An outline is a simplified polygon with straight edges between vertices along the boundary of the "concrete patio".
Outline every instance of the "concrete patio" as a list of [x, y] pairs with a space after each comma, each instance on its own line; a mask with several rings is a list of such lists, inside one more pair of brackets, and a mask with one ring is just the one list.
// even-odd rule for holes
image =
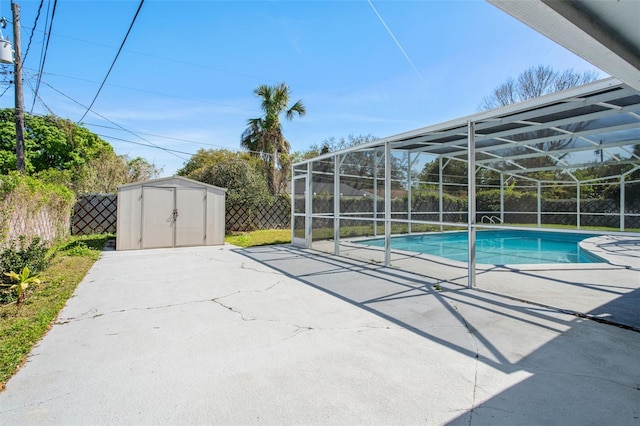
[[[423, 276], [283, 245], [243, 249], [227, 246], [104, 253], [69, 301], [52, 328], [33, 351], [25, 365], [0, 394], [1, 424], [341, 424], [640, 424], [640, 333], [442, 281], [442, 290], [434, 289], [435, 281]], [[604, 301], [611, 309], [615, 311], [616, 303]]]

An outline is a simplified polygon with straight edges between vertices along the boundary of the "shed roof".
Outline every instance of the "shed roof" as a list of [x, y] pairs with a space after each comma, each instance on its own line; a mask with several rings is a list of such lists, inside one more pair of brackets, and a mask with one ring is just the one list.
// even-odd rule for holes
[[118, 186], [118, 190], [138, 186], [165, 186], [174, 182], [179, 182], [184, 184], [201, 186], [210, 188], [215, 189], [226, 192], [228, 189], [219, 187], [198, 181], [181, 176], [174, 175], [174, 176], [167, 177], [149, 180], [138, 182], [131, 183]]

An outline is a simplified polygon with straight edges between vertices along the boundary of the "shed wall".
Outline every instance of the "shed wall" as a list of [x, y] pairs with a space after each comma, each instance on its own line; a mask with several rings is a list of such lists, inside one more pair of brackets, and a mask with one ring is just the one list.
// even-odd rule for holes
[[118, 190], [117, 227], [116, 250], [141, 249], [141, 239], [142, 191], [142, 186], [130, 187]]
[[[225, 205], [226, 193], [224, 189], [219, 188], [182, 178], [174, 177], [145, 182], [135, 185], [126, 185], [118, 188], [117, 233], [116, 250], [142, 249], [143, 235], [143, 209], [151, 207], [143, 204], [143, 188], [155, 187], [160, 188], [172, 188], [176, 190], [188, 188], [194, 188], [206, 190], [206, 210], [204, 234], [202, 241], [206, 245], [224, 245], [225, 229]], [[189, 206], [175, 206], [179, 209], [183, 210]], [[178, 221], [180, 216], [178, 213]]]
[[[206, 245], [220, 245], [224, 244], [225, 230], [225, 206], [226, 194], [224, 191], [213, 188], [208, 188], [207, 205], [207, 218], [206, 241]], [[215, 214], [208, 213], [210, 212], [215, 212]]]

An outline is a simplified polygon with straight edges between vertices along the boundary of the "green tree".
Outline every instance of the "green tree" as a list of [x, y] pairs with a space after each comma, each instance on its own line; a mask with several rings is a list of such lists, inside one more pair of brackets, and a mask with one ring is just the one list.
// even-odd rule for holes
[[228, 150], [200, 149], [176, 174], [227, 189], [227, 203], [257, 203], [270, 195], [268, 185], [262, 174], [262, 165], [260, 159], [243, 152], [233, 152]]
[[238, 152], [225, 149], [199, 149], [176, 173], [177, 175], [191, 177], [198, 170], [226, 161], [231, 158], [240, 158], [248, 161], [254, 169], [261, 172], [262, 170], [262, 163], [260, 159], [246, 152]]
[[[442, 177], [443, 189], [446, 193], [453, 194], [467, 193], [467, 163], [459, 161], [450, 160], [443, 163]], [[437, 191], [440, 180], [439, 161], [435, 160], [425, 164], [423, 170], [418, 174], [417, 178], [421, 183], [417, 186], [420, 189]]]
[[[77, 192], [115, 192], [118, 185], [149, 179], [158, 176], [160, 171], [156, 166], [139, 157], [132, 159], [126, 156], [118, 156], [111, 145], [87, 129], [77, 125], [69, 120], [53, 116], [33, 116], [25, 113], [25, 167], [28, 175], [36, 176], [45, 182], [64, 185]], [[16, 169], [14, 109], [1, 109], [0, 114], [0, 175]]]
[[77, 192], [92, 193], [112, 193], [117, 191], [117, 187], [124, 184], [143, 181], [155, 178], [160, 174], [161, 170], [151, 163], [140, 157], [130, 158], [125, 155], [119, 155], [109, 152], [104, 152], [90, 162], [78, 172], [78, 175], [75, 181], [70, 182], [70, 186]]
[[287, 120], [292, 120], [296, 115], [304, 116], [307, 110], [300, 99], [289, 107], [290, 97], [290, 89], [284, 82], [274, 86], [260, 85], [254, 91], [254, 95], [261, 98], [261, 109], [264, 113], [262, 117], [249, 119], [247, 128], [241, 136], [241, 146], [254, 155], [261, 157], [266, 166], [266, 175], [270, 190], [273, 195], [279, 192], [281, 183], [286, 180], [286, 172], [288, 164], [290, 145], [283, 135], [280, 117], [283, 113]]
[[[104, 152], [113, 152], [113, 148], [109, 144], [87, 129], [76, 125], [68, 120], [53, 116], [33, 116], [25, 113], [25, 167], [28, 175], [49, 169], [75, 171], [84, 166], [92, 159]], [[14, 109], [1, 109], [0, 114], [0, 173], [4, 174], [16, 168]]]
[[[374, 168], [377, 163], [379, 178], [384, 176], [382, 151], [377, 152], [370, 150], [358, 150], [349, 153], [341, 165], [342, 182], [356, 189], [363, 189], [372, 190], [373, 184]], [[372, 135], [350, 135], [346, 138], [342, 137], [338, 139], [334, 137], [327, 138], [318, 144], [313, 144], [307, 152], [295, 154], [300, 159], [309, 159], [324, 154], [360, 145], [379, 139]], [[406, 168], [406, 157], [402, 158], [393, 155], [391, 159], [391, 189], [402, 189], [407, 177]], [[332, 159], [315, 165], [313, 170], [326, 173], [326, 175], [319, 175], [313, 178], [317, 181], [331, 181], [334, 168]]]

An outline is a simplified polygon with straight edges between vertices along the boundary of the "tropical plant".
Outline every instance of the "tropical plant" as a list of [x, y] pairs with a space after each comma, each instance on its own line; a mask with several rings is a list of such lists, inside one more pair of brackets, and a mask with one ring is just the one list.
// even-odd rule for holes
[[[290, 89], [284, 82], [274, 86], [260, 85], [254, 91], [254, 95], [261, 98], [261, 109], [264, 113], [263, 117], [249, 119], [247, 128], [241, 136], [241, 146], [262, 159], [266, 166], [266, 176], [271, 194], [276, 194], [279, 190], [279, 183], [286, 179], [286, 171], [288, 164], [290, 145], [283, 135], [280, 117], [283, 113], [287, 120], [291, 120], [297, 115], [303, 117], [306, 113], [306, 108], [300, 99], [289, 107], [290, 95]], [[280, 180], [277, 173], [280, 172]]]
[[22, 269], [21, 273], [17, 273], [13, 271], [3, 273], [17, 283], [9, 286], [9, 290], [15, 291], [17, 298], [16, 302], [19, 307], [23, 301], [24, 302], [25, 297], [25, 293], [29, 286], [33, 284], [39, 285], [41, 282], [40, 278], [36, 275], [30, 276], [30, 269], [26, 266]]

